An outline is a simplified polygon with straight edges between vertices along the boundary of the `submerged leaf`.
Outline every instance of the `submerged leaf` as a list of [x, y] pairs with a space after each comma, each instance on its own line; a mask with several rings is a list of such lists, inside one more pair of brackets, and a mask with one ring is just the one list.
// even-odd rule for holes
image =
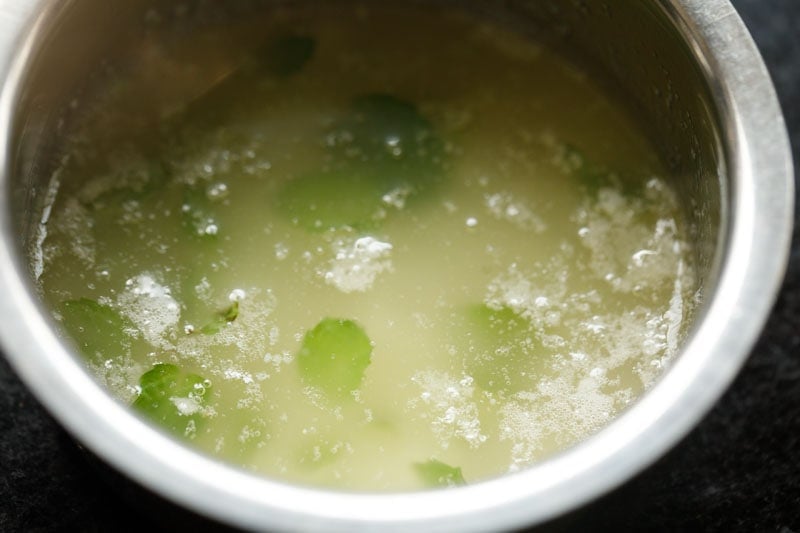
[[445, 487], [444, 488], [466, 485], [466, 482], [464, 478], [460, 467], [453, 467], [434, 458], [423, 463], [415, 463], [414, 467], [417, 473], [428, 487], [435, 488]]
[[379, 183], [360, 172], [343, 170], [310, 174], [288, 182], [280, 191], [277, 198], [277, 206], [295, 223], [311, 231], [320, 231], [347, 226], [360, 229], [370, 228], [376, 224], [382, 208], [381, 201], [383, 190]]
[[68, 335], [74, 339], [84, 356], [93, 361], [98, 362], [119, 357], [126, 347], [129, 341], [126, 330], [133, 326], [111, 307], [86, 298], [81, 299], [65, 301], [60, 305], [61, 322]]
[[289, 182], [278, 192], [277, 207], [296, 223], [312, 231], [322, 231], [346, 226], [359, 229], [376, 227], [389, 204], [398, 207], [393, 198], [412, 199], [430, 191], [443, 179], [444, 145], [428, 120], [422, 116], [414, 105], [390, 95], [372, 94], [356, 98], [347, 112], [328, 134], [326, 143], [331, 162], [330, 170], [307, 174]]
[[202, 420], [202, 410], [205, 406], [210, 388], [209, 382], [199, 375], [185, 372], [175, 365], [160, 363], [141, 376], [140, 381], [141, 392], [132, 405], [137, 410], [151, 420], [177, 436], [192, 438]]
[[484, 304], [468, 309], [467, 322], [470, 344], [468, 352], [470, 356], [465, 363], [466, 370], [481, 388], [495, 392], [501, 391], [513, 393], [530, 386], [530, 375], [536, 364], [532, 359], [532, 349], [533, 335], [530, 322], [506, 306], [495, 310]]
[[233, 302], [231, 306], [217, 314], [217, 316], [210, 322], [201, 328], [200, 332], [204, 334], [211, 335], [217, 333], [227, 324], [235, 321], [239, 314], [239, 302]]
[[365, 332], [358, 324], [350, 320], [325, 318], [314, 329], [306, 333], [297, 358], [302, 377], [310, 384], [321, 389], [330, 395], [345, 397], [360, 386], [366, 369], [371, 360], [372, 344]]
[[381, 184], [385, 191], [400, 187], [409, 187], [415, 195], [429, 189], [441, 181], [444, 155], [444, 144], [429, 121], [421, 115], [414, 104], [387, 94], [369, 94], [355, 98], [348, 113], [328, 137], [336, 142], [331, 149], [341, 160], [359, 164], [365, 173]]

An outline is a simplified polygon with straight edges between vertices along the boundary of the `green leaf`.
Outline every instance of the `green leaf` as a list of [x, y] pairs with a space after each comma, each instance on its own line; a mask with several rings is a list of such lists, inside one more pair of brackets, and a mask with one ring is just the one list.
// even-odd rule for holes
[[365, 332], [358, 324], [350, 320], [325, 318], [314, 329], [306, 333], [297, 358], [301, 374], [306, 382], [323, 390], [327, 395], [345, 397], [358, 388], [363, 380], [365, 371], [371, 360], [372, 344]]
[[270, 74], [281, 77], [287, 77], [297, 73], [312, 59], [316, 48], [316, 41], [312, 37], [296, 35], [289, 35], [276, 38], [268, 43], [259, 53], [257, 59]]
[[204, 334], [211, 335], [218, 333], [224, 326], [236, 320], [239, 314], [239, 302], [233, 302], [231, 306], [224, 310], [218, 313], [214, 319], [200, 329], [200, 332]]
[[428, 487], [435, 488], [446, 488], [467, 485], [460, 467], [453, 467], [435, 459], [432, 459], [423, 463], [414, 463], [414, 468], [423, 481]]
[[369, 94], [358, 97], [352, 102], [351, 109], [328, 136], [334, 143], [332, 150], [339, 160], [358, 164], [364, 172], [380, 183], [385, 193], [397, 187], [409, 187], [414, 195], [428, 190], [441, 181], [443, 172], [444, 144], [429, 121], [421, 115], [414, 104], [387, 94]]
[[199, 375], [185, 372], [175, 365], [160, 363], [141, 376], [140, 381], [141, 392], [132, 405], [138, 411], [154, 422], [177, 436], [192, 438], [203, 420], [202, 409], [206, 405], [210, 387], [209, 382]]
[[506, 306], [495, 310], [484, 304], [469, 308], [466, 316], [469, 344], [469, 356], [465, 363], [466, 370], [480, 387], [488, 391], [513, 393], [530, 386], [530, 373], [536, 366], [536, 361], [532, 360], [532, 350], [533, 334], [530, 322]]
[[383, 189], [378, 182], [356, 170], [342, 170], [309, 174], [288, 182], [279, 192], [277, 198], [277, 208], [295, 223], [311, 231], [319, 232], [347, 226], [359, 229], [368, 229], [377, 225], [382, 206]]
[[118, 357], [125, 351], [129, 343], [129, 339], [126, 331], [133, 326], [111, 307], [86, 298], [66, 301], [60, 305], [61, 322], [64, 329], [70, 337], [74, 339], [84, 356], [95, 362], [99, 362]]
[[323, 231], [347, 226], [358, 229], [371, 229], [378, 225], [385, 210], [384, 195], [398, 193], [409, 200], [429, 191], [442, 181], [444, 154], [443, 143], [428, 120], [421, 115], [413, 104], [385, 94], [372, 94], [356, 98], [344, 116], [326, 136], [328, 149], [331, 160], [330, 170], [308, 174], [287, 182], [277, 195], [277, 207], [296, 223], [312, 231]]

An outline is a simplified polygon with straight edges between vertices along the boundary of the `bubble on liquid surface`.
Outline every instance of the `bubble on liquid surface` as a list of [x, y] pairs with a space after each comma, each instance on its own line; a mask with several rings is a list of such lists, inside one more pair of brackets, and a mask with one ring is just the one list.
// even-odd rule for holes
[[405, 206], [407, 199], [413, 191], [410, 187], [398, 187], [390, 191], [382, 196], [382, 202], [386, 205], [393, 207], [401, 211]]
[[118, 303], [123, 314], [133, 322], [147, 341], [156, 346], [164, 348], [171, 348], [172, 344], [169, 339], [169, 334], [173, 332], [177, 325], [180, 318], [180, 307], [177, 302], [172, 296], [169, 288], [157, 282], [151, 274], [143, 273], [126, 281], [125, 290], [118, 296]]
[[238, 289], [233, 289], [230, 293], [228, 297], [229, 301], [234, 302], [241, 302], [245, 299], [247, 294], [245, 290], [236, 288]]
[[487, 440], [487, 436], [482, 432], [478, 408], [475, 397], [475, 388], [471, 377], [463, 375], [460, 379], [443, 372], [435, 371], [421, 371], [412, 376], [412, 382], [417, 385], [420, 391], [418, 398], [409, 401], [409, 407], [412, 412], [421, 412], [421, 416], [427, 420], [442, 449], [447, 449], [454, 439], [464, 440], [471, 448], [477, 448]]
[[206, 191], [206, 194], [209, 199], [213, 201], [218, 201], [226, 198], [229, 194], [228, 184], [220, 182], [219, 183], [215, 183], [209, 186]]
[[333, 244], [334, 258], [329, 261], [329, 268], [323, 275], [325, 282], [346, 293], [367, 291], [373, 285], [378, 275], [392, 269], [392, 265], [390, 257], [393, 247], [391, 243], [380, 241], [371, 236], [367, 236], [352, 240], [338, 240]]
[[188, 397], [170, 397], [170, 401], [177, 409], [180, 415], [185, 416], [189, 416], [197, 413], [202, 410], [202, 404], [195, 398], [190, 396]]
[[484, 203], [486, 208], [491, 215], [498, 220], [506, 221], [523, 230], [529, 230], [538, 233], [544, 232], [548, 227], [541, 217], [534, 213], [533, 209], [524, 201], [507, 192], [499, 192], [484, 195]]

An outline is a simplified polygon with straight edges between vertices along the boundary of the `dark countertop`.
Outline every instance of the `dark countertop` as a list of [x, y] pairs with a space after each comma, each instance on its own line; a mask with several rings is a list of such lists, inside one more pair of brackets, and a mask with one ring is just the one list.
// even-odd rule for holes
[[[551, 525], [555, 530], [678, 531], [751, 531], [800, 532], [800, 237], [794, 236], [791, 260], [784, 287], [766, 328], [749, 361], [729, 391], [700, 425], [664, 458], [625, 485], [582, 510]], [[149, 516], [173, 513], [169, 506], [146, 506], [150, 514], [141, 511], [141, 494], [124, 499], [116, 482], [112, 490], [107, 480], [111, 474], [95, 467], [20, 383], [4, 359], [0, 357], [0, 531], [102, 531], [164, 530]], [[800, 162], [800, 0], [733, 0], [762, 50], [778, 90], [790, 131], [795, 159]], [[192, 520], [192, 529], [211, 529], [213, 525]], [[180, 514], [170, 530], [189, 523]]]

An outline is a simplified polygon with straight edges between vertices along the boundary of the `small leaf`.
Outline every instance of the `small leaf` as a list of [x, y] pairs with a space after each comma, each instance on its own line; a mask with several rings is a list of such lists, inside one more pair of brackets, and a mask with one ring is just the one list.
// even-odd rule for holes
[[260, 53], [257, 59], [269, 73], [281, 77], [287, 77], [297, 73], [310, 61], [314, 54], [316, 47], [316, 42], [312, 37], [295, 35], [290, 35], [277, 38], [268, 43]]
[[327, 318], [319, 323], [313, 330], [307, 332], [297, 357], [302, 377], [310, 384], [321, 389], [330, 395], [345, 397], [360, 386], [366, 369], [371, 360], [372, 344], [363, 329], [355, 321]]
[[434, 459], [421, 463], [415, 463], [414, 468], [427, 486], [433, 488], [462, 486], [466, 484], [460, 467], [453, 467]]
[[469, 333], [469, 356], [465, 363], [466, 370], [481, 388], [491, 391], [503, 391], [512, 393], [523, 389], [530, 385], [530, 374], [537, 364], [532, 359], [532, 349], [533, 335], [530, 322], [509, 308], [494, 309], [483, 304], [469, 309], [467, 313], [467, 326]]
[[185, 372], [175, 365], [160, 363], [141, 376], [140, 381], [141, 392], [132, 405], [137, 410], [151, 420], [177, 436], [192, 438], [202, 420], [202, 410], [206, 403], [210, 388], [209, 382], [199, 375]]
[[443, 171], [444, 144], [429, 121], [421, 115], [414, 104], [391, 95], [378, 93], [360, 96], [353, 101], [350, 111], [327, 137], [335, 141], [333, 151], [341, 161], [358, 162], [365, 173], [381, 184], [385, 192], [398, 187], [409, 187], [415, 195], [431, 188], [441, 180]]
[[231, 306], [217, 314], [213, 321], [210, 322], [201, 328], [200, 332], [207, 335], [212, 335], [217, 333], [226, 325], [236, 320], [239, 314], [239, 302], [233, 302]]
[[282, 211], [295, 223], [311, 231], [318, 232], [347, 226], [359, 229], [367, 229], [376, 225], [382, 206], [383, 188], [374, 180], [357, 171], [342, 170], [309, 174], [288, 182], [280, 191], [277, 197], [277, 207]]
[[308, 174], [287, 182], [277, 195], [277, 207], [296, 223], [312, 231], [323, 231], [347, 226], [358, 229], [371, 229], [378, 225], [387, 208], [383, 197], [399, 193], [404, 198], [411, 199], [431, 190], [442, 180], [444, 155], [443, 143], [428, 120], [421, 115], [413, 104], [385, 94], [371, 94], [356, 98], [342, 118], [326, 136], [326, 142], [331, 160], [331, 170]]
[[74, 339], [84, 356], [96, 362], [118, 357], [125, 351], [129, 341], [126, 330], [133, 326], [111, 307], [86, 298], [66, 301], [60, 305], [61, 322], [68, 335]]

